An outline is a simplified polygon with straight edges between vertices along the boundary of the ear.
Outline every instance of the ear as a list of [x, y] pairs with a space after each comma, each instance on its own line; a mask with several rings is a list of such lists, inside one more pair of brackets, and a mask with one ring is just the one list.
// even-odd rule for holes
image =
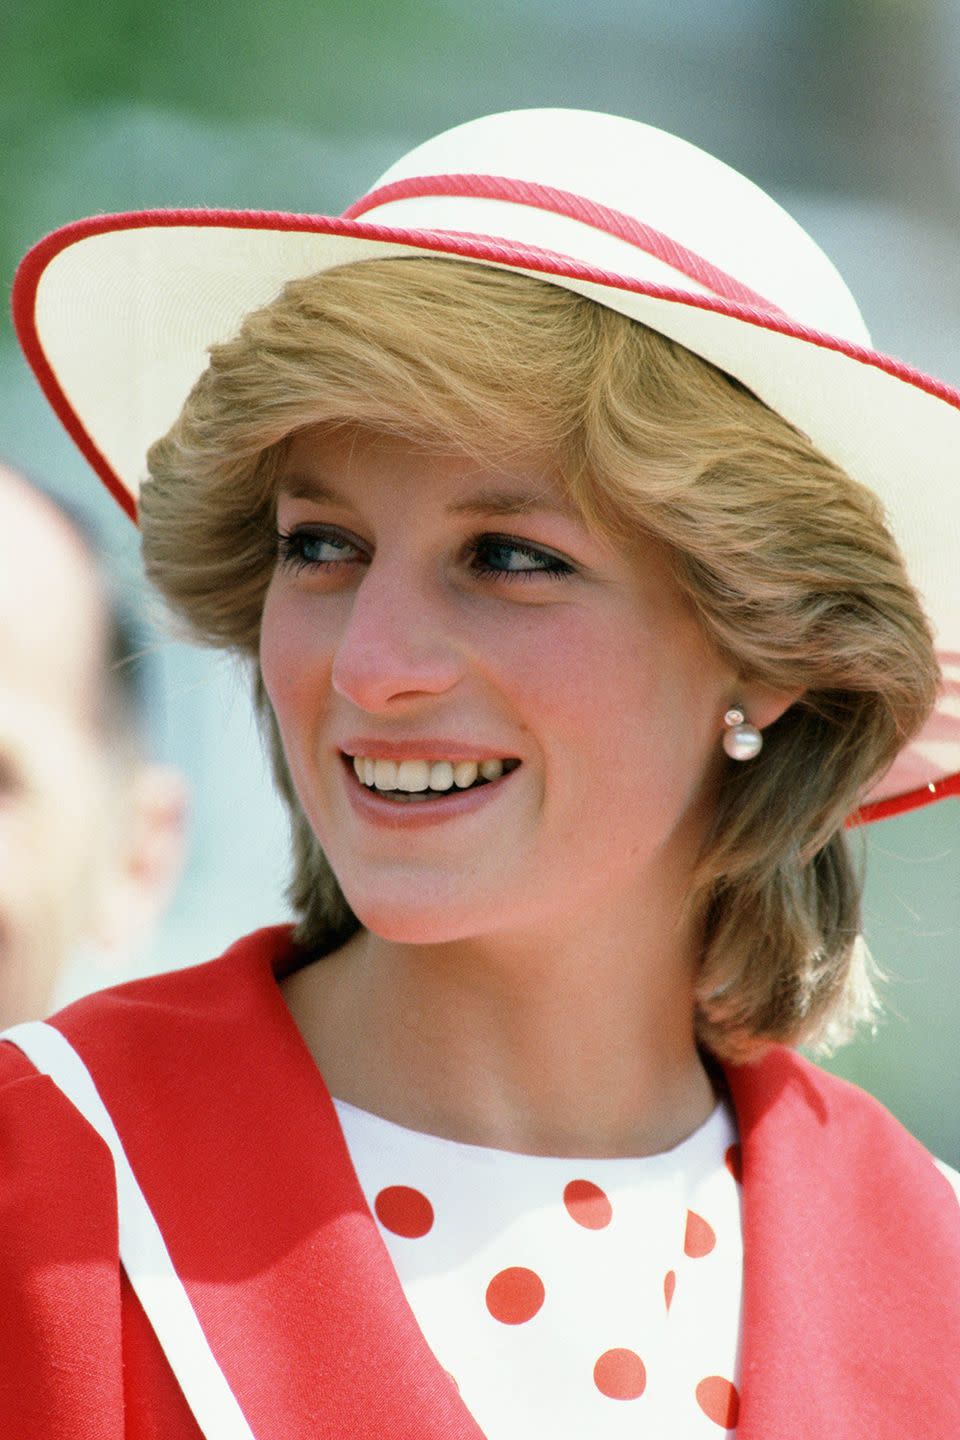
[[117, 831], [95, 935], [106, 961], [133, 956], [147, 943], [171, 897], [183, 867], [188, 807], [186, 783], [180, 773], [171, 767], [145, 763], [137, 768], [130, 782], [128, 798], [117, 823]]
[[730, 705], [740, 705], [744, 712], [747, 721], [762, 730], [776, 721], [806, 692], [802, 689], [790, 690], [780, 690], [758, 682], [745, 682], [730, 700]]

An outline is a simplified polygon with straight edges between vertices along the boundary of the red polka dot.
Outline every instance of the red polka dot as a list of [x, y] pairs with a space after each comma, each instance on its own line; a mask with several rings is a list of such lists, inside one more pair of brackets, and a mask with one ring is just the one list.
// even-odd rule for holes
[[642, 1395], [646, 1384], [646, 1371], [642, 1360], [633, 1350], [621, 1348], [616, 1348], [604, 1352], [597, 1361], [594, 1368], [594, 1381], [599, 1391], [608, 1398], [620, 1400], [632, 1400]]
[[578, 1224], [587, 1229], [598, 1230], [606, 1227], [612, 1219], [612, 1206], [604, 1191], [594, 1183], [584, 1179], [578, 1179], [567, 1183], [563, 1193], [564, 1204], [571, 1218]]
[[696, 1398], [701, 1409], [708, 1418], [722, 1428], [731, 1429], [737, 1425], [739, 1412], [739, 1396], [736, 1388], [731, 1382], [720, 1376], [709, 1376], [700, 1381], [696, 1388]]
[[739, 1143], [728, 1146], [725, 1155], [725, 1165], [732, 1176], [738, 1183], [742, 1183], [742, 1149]]
[[664, 1294], [666, 1309], [669, 1311], [675, 1291], [676, 1283], [676, 1276], [675, 1271], [671, 1270], [666, 1273], [664, 1280]]
[[692, 1210], [688, 1209], [684, 1243], [684, 1250], [687, 1256], [694, 1258], [702, 1258], [712, 1251], [716, 1243], [716, 1236], [714, 1230], [705, 1219]]
[[433, 1227], [434, 1215], [433, 1207], [427, 1197], [415, 1188], [398, 1185], [384, 1188], [377, 1195], [375, 1201], [375, 1212], [382, 1225], [392, 1232], [405, 1238], [421, 1238]]
[[524, 1267], [510, 1267], [499, 1272], [489, 1283], [486, 1293], [486, 1305], [493, 1318], [505, 1324], [515, 1325], [525, 1323], [535, 1316], [544, 1302], [545, 1292], [543, 1283], [536, 1273]]

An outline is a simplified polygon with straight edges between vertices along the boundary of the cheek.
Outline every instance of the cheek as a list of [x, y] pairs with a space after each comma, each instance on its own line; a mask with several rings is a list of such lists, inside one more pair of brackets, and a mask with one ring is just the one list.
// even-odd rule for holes
[[278, 709], [278, 701], [283, 689], [282, 681], [286, 669], [284, 661], [289, 641], [281, 603], [277, 597], [275, 586], [272, 582], [266, 593], [261, 620], [259, 642], [259, 665], [265, 688], [275, 711]]
[[517, 708], [542, 763], [541, 800], [564, 845], [603, 850], [613, 827], [619, 844], [621, 810], [635, 811], [627, 792], [642, 782], [634, 758], [627, 755], [628, 744], [637, 742], [639, 708], [644, 699], [649, 703], [654, 682], [647, 665], [628, 658], [620, 627], [597, 624], [595, 616], [586, 621], [573, 614], [538, 634], [535, 646], [512, 652], [509, 684], [523, 702]]
[[637, 831], [655, 835], [671, 827], [697, 800], [714, 768], [718, 747], [716, 714], [721, 713], [725, 676], [696, 637], [671, 633], [671, 644], [657, 630], [643, 631], [634, 621], [629, 627], [615, 617], [602, 625], [568, 625], [542, 637], [537, 661], [527, 660], [526, 698], [531, 727], [543, 740], [547, 799], [555, 797], [568, 818], [571, 834], [597, 830], [601, 846], [625, 844]]
[[320, 799], [322, 788], [318, 779], [317, 759], [321, 749], [321, 731], [329, 704], [332, 650], [318, 630], [317, 617], [310, 615], [282, 587], [273, 587], [267, 594], [262, 617], [259, 652], [261, 676], [275, 718], [287, 767], [302, 810], [326, 849], [328, 837], [323, 834], [325, 806]]
[[325, 665], [323, 653], [318, 649], [307, 650], [302, 640], [305, 632], [304, 618], [282, 587], [271, 584], [266, 597], [261, 624], [259, 655], [261, 672], [264, 684], [286, 744], [306, 718], [305, 709], [309, 696], [319, 694], [316, 683]]
[[537, 636], [536, 646], [516, 655], [512, 670], [525, 695], [529, 714], [548, 748], [552, 740], [572, 744], [596, 762], [598, 752], [615, 760], [617, 746], [636, 734], [638, 719], [645, 709], [657, 710], [664, 684], [652, 662], [650, 649], [637, 641], [626, 642], [623, 626], [572, 617]]

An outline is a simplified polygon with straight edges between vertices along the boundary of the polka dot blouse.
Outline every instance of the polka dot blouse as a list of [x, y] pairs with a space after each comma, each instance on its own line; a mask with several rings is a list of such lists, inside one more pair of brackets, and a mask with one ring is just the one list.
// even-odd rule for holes
[[733, 1113], [721, 1103], [702, 1127], [672, 1151], [650, 1157], [590, 1160], [531, 1156], [458, 1143], [405, 1129], [340, 1101], [335, 1103], [353, 1163], [414, 1315], [439, 1362], [446, 1368], [488, 1440], [525, 1440], [547, 1434], [551, 1440], [646, 1436], [685, 1440], [716, 1440], [736, 1428], [742, 1265], [738, 1148]]

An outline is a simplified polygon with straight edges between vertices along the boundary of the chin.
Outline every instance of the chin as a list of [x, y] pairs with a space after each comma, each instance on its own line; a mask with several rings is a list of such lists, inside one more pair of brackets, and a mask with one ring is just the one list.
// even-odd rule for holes
[[365, 929], [383, 940], [397, 944], [414, 945], [438, 944], [466, 939], [484, 929], [482, 918], [472, 906], [469, 915], [461, 905], [446, 905], [440, 900], [426, 901], [421, 898], [413, 902], [384, 897], [352, 896], [345, 892], [348, 903]]

